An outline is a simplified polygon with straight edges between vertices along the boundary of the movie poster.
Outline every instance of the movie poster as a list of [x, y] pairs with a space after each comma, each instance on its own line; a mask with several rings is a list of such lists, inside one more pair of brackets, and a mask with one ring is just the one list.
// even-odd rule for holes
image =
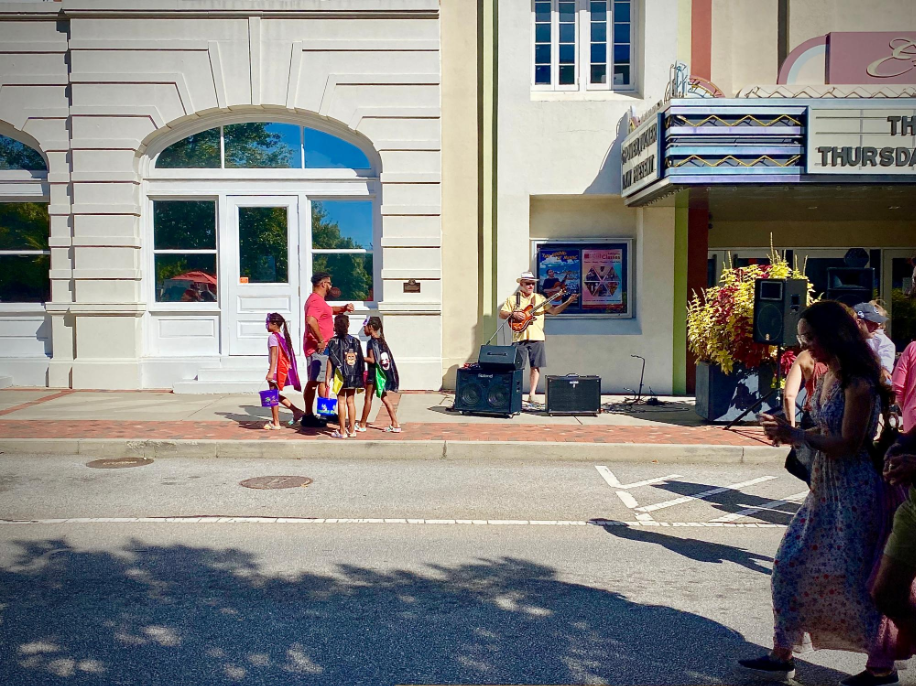
[[550, 304], [557, 305], [561, 304], [568, 295], [580, 292], [580, 252], [578, 247], [564, 247], [553, 246], [544, 248], [538, 250], [538, 260], [537, 269], [540, 293], [552, 300]]
[[583, 309], [598, 309], [616, 313], [625, 311], [623, 279], [624, 275], [623, 262], [623, 250], [619, 248], [604, 248], [596, 249], [582, 248], [581, 253], [581, 271], [583, 276], [581, 305]]

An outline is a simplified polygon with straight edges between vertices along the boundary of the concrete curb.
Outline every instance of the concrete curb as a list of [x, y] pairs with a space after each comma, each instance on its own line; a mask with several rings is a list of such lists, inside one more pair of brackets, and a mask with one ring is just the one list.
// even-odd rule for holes
[[317, 441], [181, 440], [69, 439], [9, 439], [0, 439], [0, 452], [10, 454], [82, 455], [101, 458], [122, 456], [212, 458], [295, 459], [334, 459], [344, 454], [350, 460], [418, 460], [443, 459], [485, 463], [497, 461], [522, 461], [534, 464], [559, 460], [619, 463], [782, 465], [789, 449], [785, 447], [611, 443], [453, 441], [440, 440], [422, 441]]

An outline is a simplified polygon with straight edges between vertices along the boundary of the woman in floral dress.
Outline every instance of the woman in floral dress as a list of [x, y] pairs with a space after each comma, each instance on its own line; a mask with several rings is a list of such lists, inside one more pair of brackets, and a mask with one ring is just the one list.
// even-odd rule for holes
[[780, 418], [763, 415], [765, 432], [773, 442], [814, 449], [810, 492], [789, 526], [774, 559], [772, 590], [775, 623], [773, 651], [767, 656], [738, 662], [753, 671], [785, 679], [794, 676], [793, 652], [806, 645], [807, 635], [813, 648], [861, 652], [869, 655], [865, 671], [842, 682], [849, 685], [887, 685], [898, 682], [893, 659], [903, 657], [894, 626], [878, 611], [869, 593], [869, 581], [882, 553], [895, 506], [894, 496], [875, 470], [865, 444], [875, 435], [885, 387], [881, 385], [879, 365], [847, 308], [837, 302], [822, 301], [803, 312], [798, 329], [800, 343], [829, 368], [817, 385], [811, 411], [817, 427], [807, 430], [793, 428]]

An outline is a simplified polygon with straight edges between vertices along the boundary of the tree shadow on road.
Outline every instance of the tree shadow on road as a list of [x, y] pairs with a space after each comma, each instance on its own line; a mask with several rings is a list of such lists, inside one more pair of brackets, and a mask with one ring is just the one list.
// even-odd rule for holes
[[[494, 683], [545, 684], [714, 684], [739, 682], [731, 672], [732, 659], [761, 652], [738, 633], [712, 620], [668, 607], [633, 603], [617, 593], [561, 579], [549, 566], [507, 558], [447, 567], [428, 565], [417, 571], [338, 566], [332, 575], [264, 573], [251, 553], [176, 545], [151, 545], [135, 540], [114, 551], [83, 550], [59, 540], [10, 543], [0, 571], [0, 682], [7, 684], [150, 684], [276, 685]], [[829, 671], [828, 682], [844, 675]]]

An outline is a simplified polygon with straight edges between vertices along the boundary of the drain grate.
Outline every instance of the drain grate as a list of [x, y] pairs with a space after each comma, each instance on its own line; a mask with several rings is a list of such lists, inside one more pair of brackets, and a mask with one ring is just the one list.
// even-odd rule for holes
[[240, 485], [249, 489], [266, 490], [272, 490], [302, 487], [306, 487], [313, 482], [310, 478], [298, 476], [265, 476], [248, 479], [241, 482]]
[[153, 459], [149, 458], [135, 457], [120, 457], [122, 458], [98, 459], [86, 463], [86, 467], [97, 469], [105, 469], [130, 468], [144, 466], [153, 463]]

